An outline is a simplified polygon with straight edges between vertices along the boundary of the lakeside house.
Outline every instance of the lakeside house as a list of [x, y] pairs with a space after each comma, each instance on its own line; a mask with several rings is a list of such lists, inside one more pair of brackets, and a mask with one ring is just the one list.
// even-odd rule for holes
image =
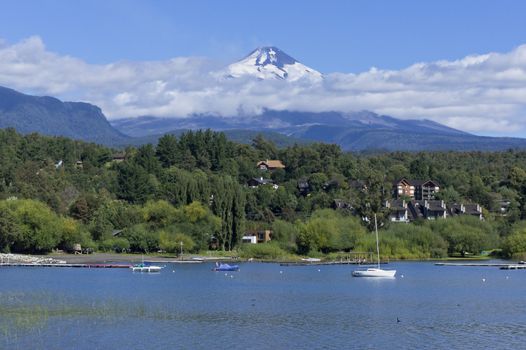
[[268, 242], [272, 240], [272, 231], [270, 230], [260, 230], [256, 231], [252, 231], [246, 232], [244, 236], [242, 238], [242, 243], [257, 244], [264, 243]]
[[440, 189], [439, 183], [434, 180], [410, 180], [406, 178], [402, 178], [393, 182], [393, 193], [395, 198], [398, 199], [405, 197], [409, 198], [413, 200], [435, 200], [435, 195]]
[[285, 167], [281, 160], [262, 160], [264, 161], [259, 161], [257, 164], [257, 168], [261, 170], [268, 171], [270, 171], [280, 169], [284, 169]]

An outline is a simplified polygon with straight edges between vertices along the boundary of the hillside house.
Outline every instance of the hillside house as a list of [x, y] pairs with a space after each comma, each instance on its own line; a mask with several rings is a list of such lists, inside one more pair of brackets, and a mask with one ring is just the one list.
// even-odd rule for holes
[[284, 169], [285, 165], [280, 161], [282, 160], [266, 160], [262, 161], [257, 162], [257, 168], [261, 170], [268, 171], [270, 171], [280, 169]]
[[297, 186], [299, 193], [303, 196], [304, 196], [308, 195], [311, 190], [310, 185], [307, 179], [303, 178], [299, 180], [298, 181]]
[[447, 208], [444, 201], [436, 200], [428, 200], [418, 201], [416, 200], [406, 201], [402, 199], [385, 201], [385, 207], [389, 209], [389, 220], [393, 222], [408, 222], [420, 219], [433, 220], [440, 218], [447, 218]]
[[247, 185], [251, 188], [256, 188], [263, 185], [269, 185], [273, 187], [274, 189], [278, 189], [280, 187], [276, 184], [274, 184], [274, 182], [270, 179], [265, 179], [262, 177], [258, 177], [260, 178], [252, 178], [247, 181]]
[[341, 199], [334, 199], [332, 203], [331, 204], [331, 208], [336, 210], [337, 209], [353, 209], [352, 205], [349, 203]]
[[115, 153], [117, 154], [113, 154], [112, 158], [112, 162], [114, 162], [119, 163], [124, 161], [126, 157], [126, 154], [124, 153]]
[[385, 201], [385, 206], [389, 211], [388, 217], [389, 221], [396, 222], [409, 222], [409, 214], [407, 202], [404, 200], [401, 199], [397, 200]]
[[479, 220], [484, 220], [482, 212], [482, 207], [478, 204], [475, 203], [471, 204], [458, 204], [456, 203], [449, 206], [449, 215], [452, 216], [465, 215], [469, 215], [474, 216], [479, 218]]
[[264, 243], [268, 242], [272, 240], [272, 231], [270, 230], [258, 230], [260, 231], [256, 231], [246, 232], [245, 234], [242, 238], [242, 243], [248, 243], [253, 244]]
[[393, 183], [393, 190], [394, 198], [398, 199], [405, 197], [419, 201], [424, 200], [435, 200], [435, 195], [440, 189], [438, 182], [431, 180], [410, 180], [403, 178], [398, 180]]
[[424, 200], [422, 201], [415, 201], [415, 203], [419, 203], [424, 218], [429, 220], [433, 220], [441, 218], [445, 219], [447, 215], [447, 211], [446, 206], [443, 200]]
[[349, 184], [349, 188], [356, 191], [367, 191], [367, 185], [365, 181], [361, 180], [350, 180], [348, 184]]

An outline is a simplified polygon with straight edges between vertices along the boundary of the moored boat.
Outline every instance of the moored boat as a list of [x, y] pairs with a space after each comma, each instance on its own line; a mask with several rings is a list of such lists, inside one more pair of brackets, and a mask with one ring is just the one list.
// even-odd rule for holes
[[376, 214], [374, 215], [375, 225], [376, 240], [377, 256], [377, 268], [368, 268], [365, 270], [356, 270], [352, 272], [352, 276], [357, 277], [370, 277], [391, 278], [395, 277], [396, 270], [384, 270], [380, 268], [380, 263], [379, 244], [377, 224]]
[[239, 270], [239, 266], [237, 265], [231, 265], [224, 263], [216, 263], [215, 267], [211, 270], [216, 271], [237, 271]]
[[138, 264], [131, 266], [132, 271], [135, 272], [150, 272], [148, 273], [155, 272], [160, 272], [162, 268], [161, 266], [151, 265], [147, 265], [143, 263], [139, 264]]
[[396, 273], [396, 270], [385, 270], [377, 268], [369, 268], [365, 270], [356, 270], [351, 273], [355, 277], [394, 277]]

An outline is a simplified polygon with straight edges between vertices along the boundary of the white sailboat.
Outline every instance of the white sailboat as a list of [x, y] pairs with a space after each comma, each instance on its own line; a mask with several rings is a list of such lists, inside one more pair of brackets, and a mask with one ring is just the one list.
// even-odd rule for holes
[[377, 223], [376, 214], [374, 215], [375, 223], [376, 242], [377, 254], [377, 268], [368, 268], [365, 270], [356, 270], [352, 272], [352, 276], [357, 277], [385, 277], [392, 278], [396, 275], [396, 270], [384, 270], [380, 268], [379, 242], [378, 235]]

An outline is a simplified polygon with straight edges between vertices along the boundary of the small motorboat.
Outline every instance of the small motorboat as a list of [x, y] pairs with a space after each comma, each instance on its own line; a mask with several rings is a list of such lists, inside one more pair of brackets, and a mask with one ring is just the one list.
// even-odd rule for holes
[[314, 258], [308, 257], [310, 258], [302, 258], [301, 260], [303, 261], [312, 263], [317, 262], [321, 262], [321, 259], [319, 258]]
[[237, 265], [231, 265], [224, 263], [216, 263], [215, 267], [211, 270], [216, 271], [237, 271], [239, 270], [239, 266]]
[[161, 266], [151, 265], [149, 265], [142, 263], [138, 264], [137, 264], [130, 267], [131, 268], [133, 272], [150, 272], [148, 273], [156, 272], [160, 272], [162, 268]]

